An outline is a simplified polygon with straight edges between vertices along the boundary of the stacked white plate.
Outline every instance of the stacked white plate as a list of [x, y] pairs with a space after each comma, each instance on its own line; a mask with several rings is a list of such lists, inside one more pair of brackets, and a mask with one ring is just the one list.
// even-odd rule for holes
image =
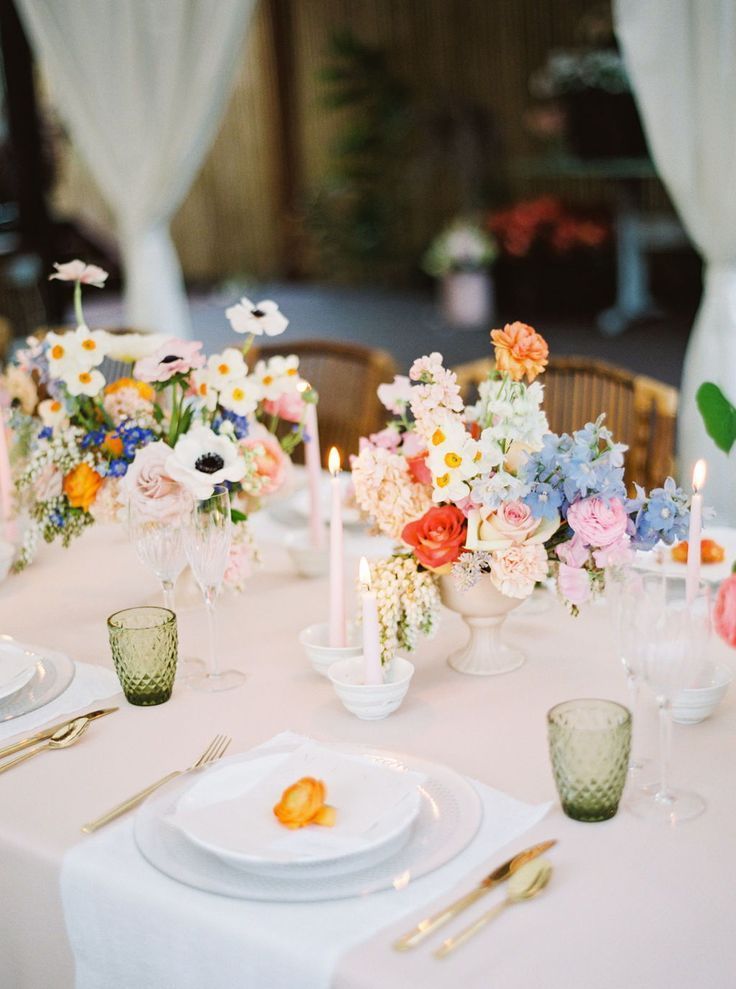
[[[409, 882], [449, 861], [467, 845], [480, 826], [482, 811], [478, 795], [469, 783], [449, 769], [407, 757], [352, 746], [330, 746], [290, 739], [224, 761], [198, 775], [179, 779], [145, 803], [136, 818], [136, 839], [145, 857], [160, 870], [179, 881], [216, 893], [261, 900], [317, 900], [353, 896]], [[306, 775], [321, 779], [327, 786], [327, 803], [337, 808], [334, 828], [311, 825], [293, 831], [281, 825], [272, 811], [284, 789]]]
[[[731, 527], [709, 527], [703, 530], [702, 537], [714, 540], [724, 548], [724, 559], [721, 563], [702, 564], [700, 571], [701, 579], [711, 584], [719, 584], [729, 576], [736, 561], [736, 529]], [[687, 565], [672, 558], [672, 548], [661, 543], [650, 551], [640, 551], [636, 554], [635, 567], [646, 572], [658, 573], [662, 576], [685, 578]]]
[[74, 677], [75, 666], [70, 658], [53, 650], [20, 643], [8, 636], [0, 636], [0, 723], [29, 713], [49, 703], [61, 694], [69, 685]]

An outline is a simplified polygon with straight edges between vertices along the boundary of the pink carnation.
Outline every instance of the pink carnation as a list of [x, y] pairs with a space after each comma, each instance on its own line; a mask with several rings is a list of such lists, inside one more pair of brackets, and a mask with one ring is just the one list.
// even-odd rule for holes
[[134, 376], [144, 382], [165, 382], [169, 380], [176, 374], [185, 374], [194, 369], [203, 367], [206, 361], [205, 356], [201, 353], [202, 343], [198, 341], [187, 341], [174, 338], [169, 338], [154, 353], [137, 361], [134, 368]]
[[187, 489], [169, 476], [166, 472], [165, 466], [173, 450], [161, 440], [139, 449], [124, 478], [124, 489], [131, 504], [146, 518], [157, 521], [183, 522], [192, 509], [192, 497]]
[[723, 640], [736, 649], [736, 573], [723, 580], [719, 588], [713, 608], [713, 620], [716, 630]]
[[573, 567], [561, 562], [559, 566], [558, 579], [558, 588], [563, 597], [572, 604], [578, 606], [586, 602], [591, 597], [590, 579], [588, 571], [582, 568]]
[[297, 423], [301, 422], [304, 412], [305, 402], [301, 395], [298, 391], [284, 393], [276, 399], [271, 399], [264, 401], [264, 409], [267, 414], [276, 416], [288, 422]]
[[548, 565], [547, 552], [542, 544], [514, 543], [508, 548], [495, 551], [492, 555], [490, 564], [491, 570], [490, 576], [493, 583], [504, 595], [516, 598], [525, 598], [531, 594], [536, 583], [545, 579], [548, 573]]
[[617, 541], [626, 533], [628, 518], [623, 504], [620, 499], [614, 498], [607, 501], [599, 497], [589, 497], [578, 501], [571, 505], [567, 514], [567, 523], [586, 545], [601, 548], [609, 546]]

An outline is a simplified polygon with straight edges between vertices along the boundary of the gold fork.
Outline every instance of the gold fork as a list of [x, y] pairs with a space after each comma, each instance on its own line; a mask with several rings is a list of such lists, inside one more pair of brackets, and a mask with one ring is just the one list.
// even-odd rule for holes
[[217, 735], [194, 764], [183, 770], [173, 771], [118, 805], [100, 817], [82, 826], [81, 831], [86, 834], [90, 834], [134, 808], [144, 801], [147, 797], [158, 789], [177, 777], [192, 772], [202, 769], [214, 763], [222, 757], [230, 744], [231, 740], [228, 736]]

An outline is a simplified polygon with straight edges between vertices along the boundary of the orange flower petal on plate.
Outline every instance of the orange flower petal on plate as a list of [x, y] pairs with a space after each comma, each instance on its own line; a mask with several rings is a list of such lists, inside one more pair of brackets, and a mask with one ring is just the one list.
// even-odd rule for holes
[[312, 823], [319, 823], [331, 822], [325, 826], [332, 826], [334, 822], [335, 809], [325, 805], [326, 788], [322, 781], [309, 777], [303, 777], [284, 791], [280, 801], [274, 806], [273, 811], [278, 820], [286, 827], [292, 829], [300, 828]]

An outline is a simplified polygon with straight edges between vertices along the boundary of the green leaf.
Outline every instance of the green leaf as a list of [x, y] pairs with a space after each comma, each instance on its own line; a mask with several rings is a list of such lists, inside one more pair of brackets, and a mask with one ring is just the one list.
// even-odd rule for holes
[[736, 440], [736, 409], [726, 397], [718, 386], [710, 382], [706, 382], [700, 386], [696, 394], [696, 403], [703, 418], [706, 430], [708, 434], [719, 448], [728, 454]]
[[238, 524], [238, 523], [247, 521], [247, 515], [235, 509], [231, 509], [231, 520], [233, 524]]
[[153, 409], [153, 414], [155, 421], [159, 424], [163, 421], [164, 414], [163, 410], [159, 404], [154, 404]]

